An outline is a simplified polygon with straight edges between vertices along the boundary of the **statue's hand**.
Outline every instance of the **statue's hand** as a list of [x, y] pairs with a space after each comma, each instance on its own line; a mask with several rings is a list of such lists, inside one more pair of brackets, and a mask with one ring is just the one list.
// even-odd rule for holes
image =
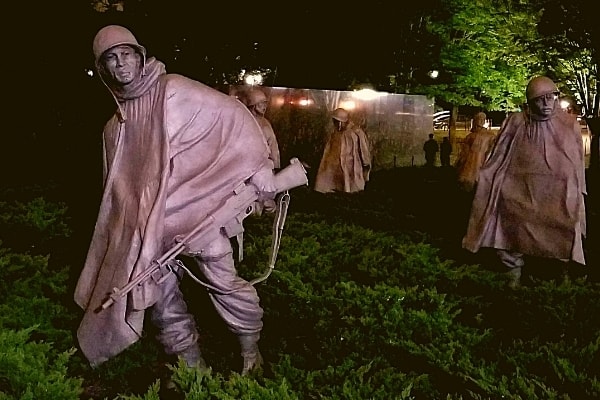
[[277, 190], [275, 183], [273, 170], [265, 168], [259, 171], [251, 177], [251, 183], [258, 189], [261, 194], [276, 194]]

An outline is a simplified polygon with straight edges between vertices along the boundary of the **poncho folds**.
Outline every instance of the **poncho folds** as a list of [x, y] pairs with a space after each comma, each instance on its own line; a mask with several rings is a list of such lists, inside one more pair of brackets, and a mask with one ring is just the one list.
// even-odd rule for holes
[[523, 113], [512, 113], [501, 126], [494, 149], [480, 171], [467, 232], [463, 240], [463, 248], [476, 253], [482, 247], [502, 249], [534, 256], [570, 260], [585, 264], [582, 246], [582, 237], [586, 230], [584, 197], [586, 193], [584, 173], [585, 168], [580, 127], [574, 117], [558, 109], [553, 116], [545, 120], [536, 120]]
[[[107, 123], [104, 130], [104, 192], [88, 255], [75, 292], [75, 300], [85, 311], [78, 333], [80, 347], [92, 365], [97, 365], [117, 354], [139, 339], [142, 331], [144, 310], [156, 302], [156, 283], [152, 280], [130, 292], [125, 301], [118, 301], [106, 310], [96, 311], [112, 290], [124, 286], [173, 245], [175, 236], [184, 236], [221, 205], [237, 186], [260, 170], [272, 169], [265, 140], [255, 119], [242, 103], [205, 85], [176, 74], [166, 74], [163, 64], [151, 57], [145, 66], [146, 76], [128, 86], [125, 92], [112, 91], [118, 102], [119, 110]], [[220, 227], [214, 226], [214, 234], [218, 236]], [[202, 249], [189, 249], [195, 252]]]

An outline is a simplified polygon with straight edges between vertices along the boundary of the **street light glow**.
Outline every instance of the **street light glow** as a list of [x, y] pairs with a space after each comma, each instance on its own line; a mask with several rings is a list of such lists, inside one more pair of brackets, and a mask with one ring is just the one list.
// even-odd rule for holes
[[356, 108], [356, 104], [354, 101], [350, 100], [345, 100], [347, 101], [341, 101], [339, 107], [343, 108], [347, 110], [352, 110]]
[[247, 74], [244, 79], [245, 83], [249, 85], [261, 85], [263, 82], [263, 76], [260, 74]]
[[367, 101], [376, 99], [377, 98], [384, 96], [388, 95], [387, 94], [382, 92], [378, 92], [372, 89], [360, 89], [362, 90], [354, 91], [352, 92], [352, 96], [360, 100], [367, 100]]

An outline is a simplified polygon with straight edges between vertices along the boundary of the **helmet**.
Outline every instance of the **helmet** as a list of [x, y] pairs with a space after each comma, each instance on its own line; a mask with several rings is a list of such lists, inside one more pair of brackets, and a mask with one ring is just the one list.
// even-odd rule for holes
[[128, 45], [133, 47], [140, 52], [140, 53], [144, 59], [146, 55], [146, 51], [144, 47], [140, 45], [130, 30], [118, 25], [108, 25], [99, 30], [96, 35], [93, 42], [93, 51], [96, 63], [97, 65], [103, 53], [111, 48], [121, 45]]
[[559, 94], [558, 88], [555, 84], [551, 79], [544, 76], [538, 76], [531, 79], [528, 84], [526, 90], [526, 96], [527, 100], [529, 100], [545, 95], [549, 93], [554, 93]]
[[248, 92], [247, 97], [247, 106], [249, 107], [268, 100], [267, 97], [263, 91], [259, 89], [255, 88], [253, 88]]
[[341, 108], [338, 108], [332, 112], [332, 118], [341, 122], [347, 122], [349, 118], [349, 114], [345, 109]]
[[483, 112], [479, 112], [475, 114], [473, 118], [473, 126], [476, 127], [484, 127], [487, 117], [485, 113]]

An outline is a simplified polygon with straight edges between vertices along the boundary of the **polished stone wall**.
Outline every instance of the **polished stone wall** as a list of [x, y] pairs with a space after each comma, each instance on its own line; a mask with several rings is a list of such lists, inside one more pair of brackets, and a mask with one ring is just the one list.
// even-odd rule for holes
[[[353, 122], [361, 126], [369, 138], [373, 156], [373, 170], [424, 164], [423, 143], [433, 131], [433, 119], [434, 101], [424, 96], [418, 95], [393, 94], [371, 91], [347, 91], [304, 89], [273, 87], [262, 87], [270, 101], [266, 116], [271, 121], [280, 146], [282, 166], [292, 157], [297, 157], [309, 165], [316, 172], [328, 135], [333, 129], [330, 114], [335, 108], [342, 107], [349, 111]], [[247, 86], [232, 86], [228, 93], [243, 101]]]

